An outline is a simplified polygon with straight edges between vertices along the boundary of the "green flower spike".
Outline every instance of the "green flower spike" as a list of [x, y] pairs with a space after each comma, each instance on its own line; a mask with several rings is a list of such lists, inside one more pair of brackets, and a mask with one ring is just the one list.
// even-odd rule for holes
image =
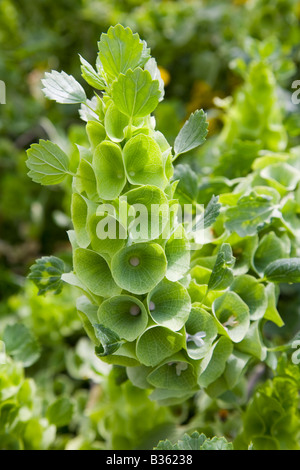
[[[53, 185], [73, 177], [71, 212], [73, 230], [68, 232], [73, 251], [73, 272], [63, 273], [60, 268], [38, 273], [39, 284], [58, 289], [66, 282], [79, 288], [81, 296], [77, 304], [79, 316], [100, 360], [126, 368], [128, 378], [138, 387], [152, 389], [151, 398], [163, 404], [177, 404], [191, 397], [201, 388], [213, 396], [227, 397], [226, 392], [237, 387], [252, 360], [264, 360], [267, 352], [261, 337], [261, 321], [270, 320], [281, 326], [282, 321], [276, 309], [278, 282], [300, 281], [300, 264], [297, 258], [289, 258], [291, 252], [296, 253], [288, 234], [298, 223], [294, 216], [296, 203], [289, 192], [294, 190], [300, 179], [292, 161], [281, 162], [274, 160], [267, 170], [261, 159], [257, 160], [256, 176], [245, 183], [220, 177], [217, 183], [201, 182], [189, 166], [181, 163], [174, 170], [173, 163], [178, 157], [201, 146], [207, 136], [207, 118], [202, 110], [195, 111], [181, 129], [172, 149], [162, 133], [155, 129], [155, 118], [151, 115], [164, 95], [163, 84], [158, 67], [145, 43], [128, 28], [118, 25], [101, 35], [96, 67], [81, 58], [82, 78], [96, 90], [93, 98], [89, 100], [83, 88], [73, 77], [57, 72], [48, 73], [43, 83], [46, 96], [60, 103], [81, 103], [80, 115], [85, 122], [88, 147], [78, 145], [70, 157], [54, 143], [42, 140], [28, 149], [29, 177], [43, 185]], [[203, 246], [196, 245], [195, 230], [204, 230]], [[187, 213], [193, 219], [188, 221], [179, 215], [184, 204], [189, 204]], [[265, 228], [275, 220], [276, 224], [268, 234]], [[281, 208], [280, 197], [285, 197]]]

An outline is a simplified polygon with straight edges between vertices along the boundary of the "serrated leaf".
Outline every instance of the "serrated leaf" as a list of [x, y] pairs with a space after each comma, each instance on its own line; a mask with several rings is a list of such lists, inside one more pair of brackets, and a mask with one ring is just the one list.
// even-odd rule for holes
[[251, 236], [257, 233], [258, 228], [269, 221], [274, 211], [274, 206], [273, 202], [269, 196], [258, 196], [253, 193], [240, 199], [235, 207], [230, 207], [226, 212], [226, 216], [225, 227], [229, 230], [236, 233], [241, 237]]
[[59, 103], [64, 104], [73, 104], [82, 103], [86, 101], [86, 95], [84, 90], [80, 84], [75, 80], [73, 76], [69, 75], [62, 71], [62, 72], [53, 71], [50, 73], [46, 72], [45, 75], [46, 79], [42, 79], [42, 83], [44, 86], [43, 91], [46, 97]]
[[179, 199], [181, 204], [187, 204], [193, 201], [197, 201], [198, 195], [198, 177], [196, 173], [191, 169], [190, 165], [186, 164], [179, 164], [175, 166], [174, 171], [173, 180], [178, 181], [175, 194]]
[[207, 115], [205, 114], [203, 110], [197, 110], [189, 117], [188, 121], [186, 121], [175, 140], [174, 148], [175, 154], [175, 159], [179, 155], [187, 152], [203, 144], [206, 138], [208, 131]]
[[227, 243], [223, 243], [218, 252], [216, 262], [213, 268], [208, 284], [208, 291], [213, 290], [223, 290], [227, 288], [231, 284], [233, 280], [233, 274], [232, 269], [235, 263], [235, 259], [232, 255], [232, 251], [231, 246]]
[[207, 438], [204, 434], [200, 434], [196, 431], [190, 435], [184, 434], [183, 438], [179, 440], [177, 444], [172, 444], [169, 440], [161, 441], [158, 443], [157, 447], [154, 447], [154, 450], [184, 450], [188, 451], [197, 450], [233, 450], [233, 444], [229, 442], [223, 437], [214, 437], [211, 439]]
[[110, 355], [117, 351], [122, 345], [124, 341], [121, 340], [119, 336], [115, 332], [101, 324], [95, 324], [94, 326], [96, 338], [100, 341], [101, 345], [102, 346], [96, 347], [96, 354], [100, 357]]
[[15, 324], [6, 326], [2, 338], [6, 348], [6, 353], [14, 358], [14, 360], [22, 362], [24, 367], [28, 367], [35, 363], [39, 359], [40, 355], [40, 347], [36, 339], [28, 329], [24, 325], [20, 324]]
[[80, 56], [82, 77], [83, 77], [88, 84], [94, 88], [99, 90], [103, 90], [107, 87], [105, 81], [93, 67], [84, 58]]
[[213, 195], [206, 208], [204, 212], [204, 219], [203, 226], [204, 224], [204, 229], [209, 228], [216, 220], [220, 212], [222, 206], [219, 202], [219, 197]]
[[28, 278], [33, 281], [39, 290], [37, 295], [43, 295], [47, 292], [54, 291], [54, 294], [59, 294], [61, 291], [63, 286], [63, 282], [61, 278], [62, 275], [65, 271], [65, 266], [62, 260], [54, 256], [48, 257], [43, 257], [37, 260], [34, 265], [30, 267], [30, 273]]
[[107, 33], [102, 34], [98, 44], [100, 61], [105, 72], [111, 80], [119, 76], [120, 73], [125, 74], [128, 69], [134, 69], [139, 65], [142, 58], [142, 54], [144, 53], [144, 45], [140, 40], [139, 36], [136, 32], [134, 35], [129, 27], [125, 28], [119, 24], [113, 27], [110, 27]]
[[146, 62], [145, 66], [145, 70], [148, 70], [153, 80], [158, 80], [159, 84], [159, 89], [160, 93], [159, 102], [163, 100], [165, 94], [164, 87], [164, 82], [162, 78], [161, 79], [161, 74], [156, 62], [155, 58], [151, 58]]
[[27, 151], [28, 158], [26, 164], [30, 170], [28, 174], [31, 179], [35, 182], [44, 185], [58, 184], [65, 178], [67, 174], [70, 174], [69, 167], [69, 160], [67, 155], [61, 150], [59, 146], [49, 141], [40, 140], [38, 144], [32, 144], [30, 148]]
[[121, 112], [131, 118], [136, 117], [144, 117], [151, 113], [158, 105], [160, 95], [159, 86], [159, 82], [156, 80], [153, 81], [149, 72], [140, 68], [136, 68], [134, 71], [128, 70], [125, 75], [121, 74], [113, 84], [112, 89], [112, 96], [114, 103]]

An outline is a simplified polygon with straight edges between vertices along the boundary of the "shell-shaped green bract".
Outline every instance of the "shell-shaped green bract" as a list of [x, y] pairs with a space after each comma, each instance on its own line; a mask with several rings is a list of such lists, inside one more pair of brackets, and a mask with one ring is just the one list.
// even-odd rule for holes
[[145, 307], [137, 298], [126, 295], [111, 297], [111, 298], [103, 302], [100, 307], [98, 313], [98, 318], [100, 323], [109, 328], [112, 329], [122, 338], [129, 341], [133, 341], [141, 334], [142, 334], [146, 327], [148, 322], [148, 316]]
[[127, 176], [130, 183], [136, 185], [143, 185], [150, 184], [155, 185], [163, 189], [167, 185], [168, 181], [165, 175], [162, 153], [159, 146], [154, 139], [149, 136], [142, 134], [138, 134], [127, 142], [123, 150], [124, 156], [124, 160]]
[[234, 343], [238, 343], [243, 340], [248, 330], [250, 323], [250, 316], [248, 307], [235, 292], [227, 292], [215, 300], [213, 308], [216, 319], [218, 320], [219, 332], [229, 337]]
[[180, 330], [186, 322], [189, 316], [191, 308], [191, 301], [187, 291], [179, 282], [172, 282], [164, 279], [148, 294], [147, 301], [149, 311], [152, 318], [157, 324], [167, 327], [174, 331]]
[[195, 389], [197, 382], [197, 376], [193, 366], [182, 356], [181, 358], [179, 354], [167, 359], [165, 363], [159, 366], [147, 376], [147, 380], [151, 385], [162, 389], [181, 390], [186, 391]]
[[[103, 255], [108, 255], [111, 257], [125, 245], [127, 235], [126, 231], [116, 218], [109, 214], [98, 215], [95, 213], [89, 217], [87, 227], [91, 243], [92, 249]], [[112, 237], [109, 236], [111, 233]]]
[[81, 282], [94, 294], [99, 296], [106, 297], [119, 294], [121, 290], [116, 284], [113, 279], [108, 265], [104, 258], [97, 253], [91, 250], [81, 248], [77, 248], [74, 253], [73, 260], [75, 273]]
[[165, 246], [165, 251], [168, 263], [168, 267], [167, 271], [166, 276], [169, 280], [174, 282], [180, 280], [188, 271], [190, 267], [190, 244], [185, 232], [183, 225], [179, 225], [173, 233], [167, 242]]
[[154, 326], [147, 329], [139, 338], [137, 342], [136, 352], [138, 360], [144, 365], [154, 367], [160, 363], [165, 359], [171, 356], [180, 350], [184, 344], [184, 338], [182, 334], [173, 332], [167, 328], [159, 326]]
[[122, 156], [122, 152], [119, 146], [113, 142], [105, 141], [96, 147], [93, 158], [93, 167], [96, 175], [97, 181], [98, 193], [101, 198], [105, 200], [112, 200], [119, 196], [125, 184], [126, 180]]
[[213, 341], [216, 337], [218, 332], [216, 323], [213, 318], [205, 309], [198, 307], [192, 307], [188, 320], [186, 323], [187, 343], [187, 352], [189, 356], [193, 359], [198, 360], [204, 357], [209, 350]]
[[157, 239], [162, 233], [169, 221], [169, 205], [168, 200], [164, 192], [155, 186], [145, 185], [127, 192], [123, 196], [131, 207], [131, 213], [136, 215], [128, 228], [129, 228], [130, 238], [136, 241], [140, 241]]
[[106, 132], [104, 126], [100, 123], [96, 121], [89, 121], [86, 126], [86, 129], [87, 133], [92, 149], [93, 149], [103, 141], [106, 137]]
[[167, 262], [163, 248], [158, 243], [138, 243], [125, 247], [116, 253], [113, 258], [111, 264], [112, 274], [115, 281], [121, 288], [131, 293], [140, 295], [145, 294], [155, 287], [161, 281], [165, 275], [167, 267]]
[[82, 196], [75, 192], [72, 197], [71, 214], [77, 241], [78, 245], [82, 248], [87, 248], [90, 243], [90, 239], [87, 230], [86, 226], [87, 224], [88, 208], [87, 204], [85, 200]]
[[124, 139], [125, 135], [125, 129], [129, 122], [129, 117], [119, 111], [117, 107], [112, 102], [106, 111], [105, 118], [105, 129], [108, 136], [113, 142], [120, 142]]

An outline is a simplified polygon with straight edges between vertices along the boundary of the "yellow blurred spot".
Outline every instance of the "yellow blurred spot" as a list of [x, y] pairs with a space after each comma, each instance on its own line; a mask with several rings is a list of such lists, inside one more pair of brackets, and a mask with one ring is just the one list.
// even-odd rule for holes
[[204, 81], [196, 80], [193, 85], [191, 92], [191, 97], [189, 102], [187, 105], [187, 110], [189, 114], [195, 111], [195, 110], [203, 108], [206, 109], [214, 107], [213, 99], [217, 96], [222, 98], [224, 94], [219, 90], [213, 90], [209, 84]]
[[233, 4], [237, 5], [241, 5], [246, 4], [248, 0], [233, 0]]
[[158, 66], [158, 67], [160, 71], [161, 77], [164, 82], [165, 87], [166, 86], [170, 83], [171, 77], [169, 72], [164, 68], [160, 66]]

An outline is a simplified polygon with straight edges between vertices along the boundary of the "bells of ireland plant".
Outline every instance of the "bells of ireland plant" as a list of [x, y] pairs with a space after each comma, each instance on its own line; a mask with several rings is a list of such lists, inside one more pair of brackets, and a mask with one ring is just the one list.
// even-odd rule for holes
[[[191, 263], [199, 227], [206, 232], [219, 216], [220, 206], [217, 197], [213, 197], [205, 209], [193, 203], [184, 211], [178, 196], [180, 187], [192, 193], [195, 183], [194, 173], [179, 164], [174, 175], [173, 162], [178, 156], [199, 146], [204, 142], [207, 134], [206, 115], [201, 109], [192, 114], [179, 133], [172, 149], [163, 135], [155, 127], [155, 119], [151, 114], [164, 97], [164, 87], [157, 64], [145, 42], [128, 28], [117, 25], [101, 36], [98, 46], [99, 50], [95, 68], [81, 57], [82, 78], [95, 90], [92, 99], [88, 99], [85, 90], [71, 75], [51, 71], [43, 81], [45, 95], [59, 103], [80, 104], [80, 115], [86, 126], [87, 146], [77, 145], [71, 157], [55, 143], [42, 140], [29, 148], [27, 164], [30, 178], [43, 185], [55, 185], [64, 180], [72, 186], [71, 216], [73, 229], [68, 232], [73, 254], [73, 271], [65, 273], [54, 257], [41, 259], [33, 277], [45, 291], [55, 289], [59, 280], [76, 286], [81, 294], [77, 302], [77, 310], [88, 335], [95, 345], [95, 354], [104, 362], [126, 367], [128, 377], [135, 386], [152, 390], [151, 398], [163, 404], [177, 403], [190, 397], [201, 388], [216, 396], [237, 385], [252, 355], [260, 359], [265, 355], [256, 321], [265, 314], [259, 308], [261, 296], [267, 307], [268, 300], [263, 285], [245, 277], [234, 281], [234, 257], [229, 243], [223, 243], [206, 257], [205, 252]], [[253, 295], [249, 295], [247, 286], [251, 287]]]

